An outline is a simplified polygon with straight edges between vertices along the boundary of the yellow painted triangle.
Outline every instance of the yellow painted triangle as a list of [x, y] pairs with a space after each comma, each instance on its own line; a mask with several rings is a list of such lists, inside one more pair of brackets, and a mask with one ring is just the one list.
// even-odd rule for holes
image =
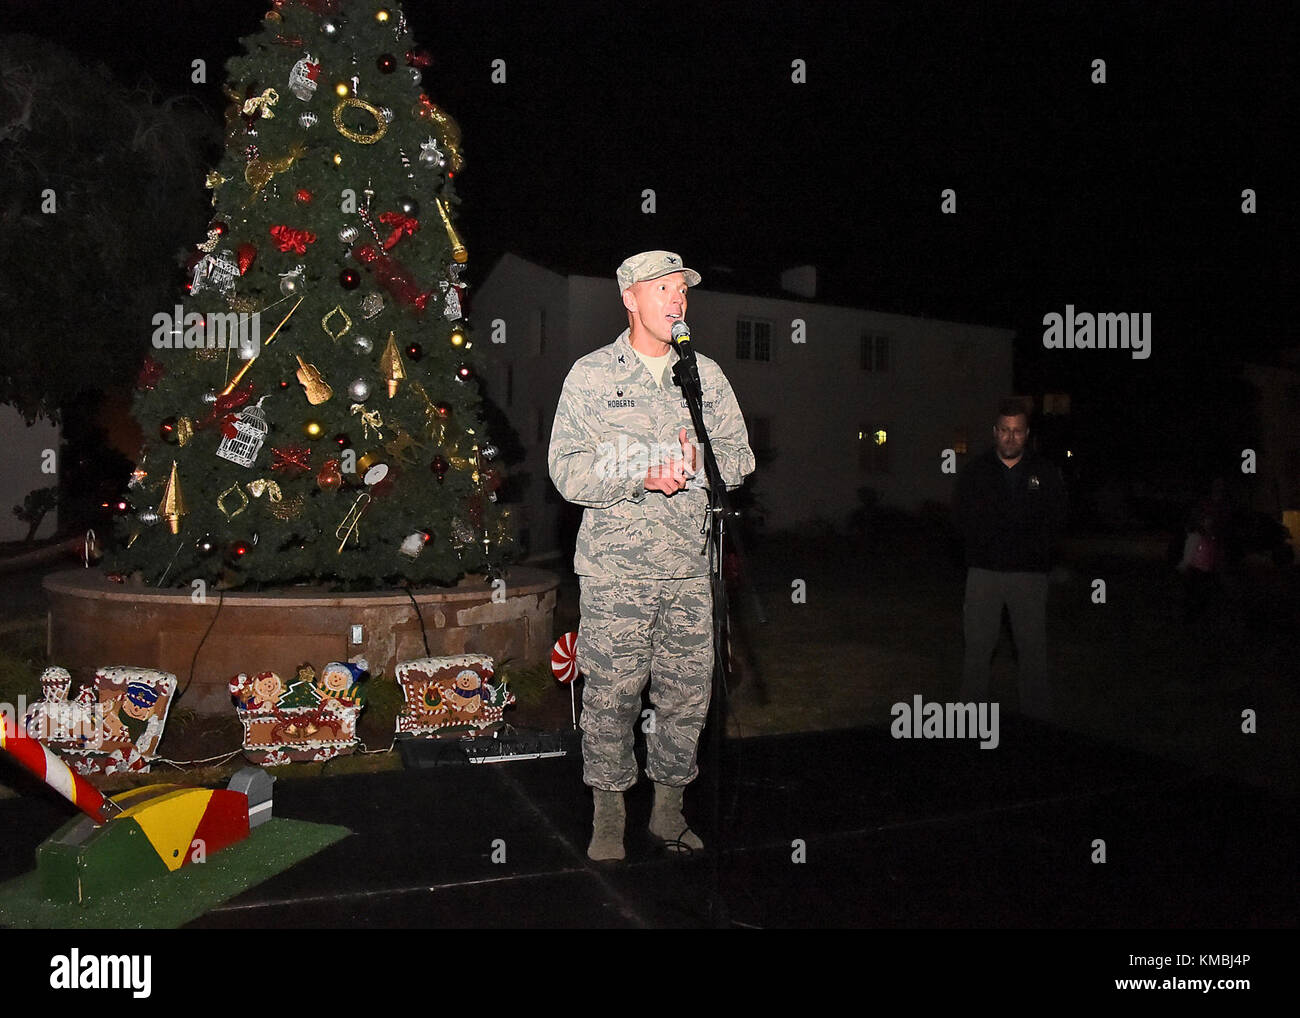
[[169, 870], [174, 871], [182, 865], [191, 850], [193, 836], [207, 808], [212, 795], [212, 789], [200, 788], [182, 788], [144, 803], [127, 812], [138, 823], [159, 856]]

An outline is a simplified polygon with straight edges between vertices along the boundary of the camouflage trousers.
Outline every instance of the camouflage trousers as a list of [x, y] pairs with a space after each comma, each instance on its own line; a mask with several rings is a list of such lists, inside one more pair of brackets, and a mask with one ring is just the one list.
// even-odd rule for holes
[[[713, 660], [712, 597], [709, 576], [680, 579], [645, 580], [617, 577], [581, 576], [580, 621], [576, 651], [577, 666], [585, 675], [581, 721], [585, 784], [609, 791], [624, 791], [637, 781], [633, 729], [640, 720], [646, 735], [647, 775], [655, 782], [675, 786], [686, 785], [697, 777], [696, 750], [710, 700]], [[652, 713], [642, 719], [642, 695], [649, 680]]]

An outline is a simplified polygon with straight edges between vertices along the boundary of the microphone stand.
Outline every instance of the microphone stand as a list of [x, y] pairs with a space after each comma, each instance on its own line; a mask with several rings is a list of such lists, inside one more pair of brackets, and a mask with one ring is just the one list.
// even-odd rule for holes
[[720, 865], [723, 844], [721, 772], [726, 709], [725, 702], [730, 663], [728, 657], [728, 604], [723, 572], [723, 542], [727, 518], [731, 512], [726, 489], [703, 418], [702, 391], [695, 351], [688, 341], [675, 343], [679, 356], [673, 366], [672, 380], [680, 387], [689, 409], [708, 482], [709, 502], [704, 529], [712, 592], [714, 657], [710, 708], [711, 750], [713, 757], [713, 800], [711, 868], [712, 887], [709, 905], [709, 919], [715, 927], [727, 925], [728, 921], [720, 887]]

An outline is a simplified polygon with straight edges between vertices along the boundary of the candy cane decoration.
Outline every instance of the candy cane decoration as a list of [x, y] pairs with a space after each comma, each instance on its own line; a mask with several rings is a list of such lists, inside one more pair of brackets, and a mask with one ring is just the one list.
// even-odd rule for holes
[[574, 726], [576, 729], [576, 707], [574, 689], [574, 682], [578, 674], [576, 659], [576, 652], [577, 633], [572, 631], [563, 635], [554, 645], [551, 656], [551, 667], [556, 680], [569, 686], [571, 699], [571, 714]]
[[0, 716], [0, 748], [8, 752], [31, 773], [65, 797], [98, 824], [102, 824], [122, 809], [100, 792], [84, 778], [72, 772], [58, 756], [37, 740], [11, 730], [8, 716]]

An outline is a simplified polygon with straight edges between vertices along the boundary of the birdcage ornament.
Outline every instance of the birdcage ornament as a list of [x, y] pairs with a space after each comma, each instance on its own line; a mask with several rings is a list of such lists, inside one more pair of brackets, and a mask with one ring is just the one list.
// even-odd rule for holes
[[[255, 406], [246, 408], [233, 418], [217, 449], [217, 456], [245, 467], [252, 467], [270, 428], [265, 413], [261, 407], [263, 396]], [[235, 433], [232, 437], [229, 433], [232, 428]]]

